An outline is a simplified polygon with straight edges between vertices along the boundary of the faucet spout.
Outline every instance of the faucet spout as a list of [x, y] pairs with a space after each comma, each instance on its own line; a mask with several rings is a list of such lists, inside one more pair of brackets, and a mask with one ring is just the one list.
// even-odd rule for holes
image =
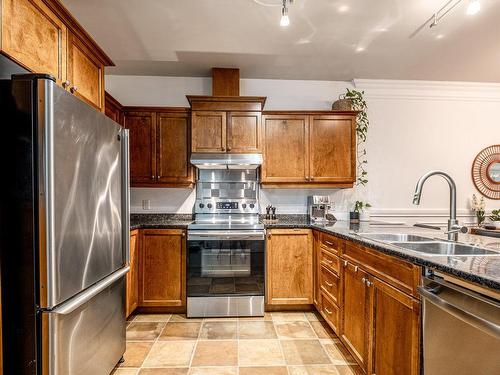
[[[425, 174], [418, 180], [415, 191], [413, 199], [413, 204], [418, 205], [420, 204], [423, 186], [429, 177], [436, 175], [440, 176], [448, 183], [450, 190], [450, 216], [448, 222], [448, 232], [456, 227], [458, 223], [456, 217], [456, 185], [454, 181], [450, 175], [446, 173], [441, 171], [435, 170], [436, 171], [431, 171]], [[449, 240], [453, 236], [449, 233]], [[454, 238], [456, 239], [456, 232]]]

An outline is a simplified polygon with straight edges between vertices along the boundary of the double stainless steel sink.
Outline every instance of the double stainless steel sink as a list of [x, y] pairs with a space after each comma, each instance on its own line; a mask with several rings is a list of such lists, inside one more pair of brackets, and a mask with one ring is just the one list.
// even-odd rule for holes
[[431, 238], [417, 235], [401, 233], [358, 233], [359, 236], [368, 239], [394, 245], [401, 248], [430, 256], [493, 256], [495, 255], [500, 256], [500, 252], [490, 250], [471, 245]]

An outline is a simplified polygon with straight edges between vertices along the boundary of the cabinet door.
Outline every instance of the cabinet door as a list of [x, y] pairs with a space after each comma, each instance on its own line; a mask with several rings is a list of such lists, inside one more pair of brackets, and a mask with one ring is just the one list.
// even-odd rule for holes
[[309, 180], [309, 128], [307, 116], [285, 116], [271, 115], [269, 116], [263, 116], [264, 136], [264, 162], [262, 168], [262, 182], [288, 183], [299, 182], [303, 183]]
[[188, 113], [157, 113], [156, 121], [157, 125], [156, 131], [157, 135], [157, 182], [162, 183], [168, 183], [189, 184], [193, 182], [193, 173], [192, 168], [189, 162], [189, 117]]
[[226, 151], [226, 112], [204, 111], [192, 111], [192, 152], [220, 153]]
[[130, 270], [126, 278], [126, 315], [127, 317], [137, 308], [138, 304], [138, 261], [137, 257], [138, 253], [138, 248], [139, 234], [138, 230], [131, 231], [130, 240]]
[[355, 181], [356, 159], [356, 148], [355, 117], [335, 115], [330, 116], [311, 116], [310, 121], [310, 180], [316, 182], [350, 183]]
[[268, 232], [266, 254], [267, 261], [266, 276], [266, 293], [267, 303], [271, 305], [294, 304], [313, 304], [313, 243], [311, 230], [303, 229], [299, 230], [272, 230]]
[[155, 113], [151, 112], [124, 112], [124, 127], [129, 129], [130, 168], [130, 180], [132, 185], [137, 185], [151, 183], [155, 182], [156, 178], [156, 146]]
[[2, 0], [1, 5], [1, 50], [6, 54], [32, 72], [49, 74], [55, 77], [58, 84], [62, 83], [66, 78], [67, 42], [67, 29], [63, 22], [40, 0]]
[[140, 306], [162, 307], [175, 306], [184, 306], [186, 299], [185, 272], [186, 266], [185, 243], [185, 237], [184, 230], [143, 230], [140, 263], [139, 300]]
[[342, 268], [342, 282], [343, 286], [342, 307], [342, 317], [341, 336], [346, 345], [349, 347], [352, 353], [362, 368], [366, 369], [368, 357], [368, 345], [370, 324], [369, 323], [369, 292], [365, 282], [368, 278], [368, 274], [357, 266], [345, 261]]
[[419, 374], [420, 324], [420, 303], [416, 300], [401, 292], [384, 282], [376, 278], [371, 278], [372, 300], [371, 320], [374, 328], [373, 333], [369, 373], [381, 375], [397, 375], [402, 374], [415, 375]]
[[261, 112], [229, 112], [227, 120], [227, 151], [231, 153], [261, 153]]
[[68, 47], [67, 78], [69, 90], [76, 96], [101, 111], [104, 111], [104, 65], [100, 62], [89, 48], [78, 38], [70, 33], [68, 37]]
[[122, 112], [122, 108], [118, 101], [111, 96], [111, 95], [106, 92], [105, 95], [105, 115], [110, 118], [114, 121], [121, 125], [123, 125]]

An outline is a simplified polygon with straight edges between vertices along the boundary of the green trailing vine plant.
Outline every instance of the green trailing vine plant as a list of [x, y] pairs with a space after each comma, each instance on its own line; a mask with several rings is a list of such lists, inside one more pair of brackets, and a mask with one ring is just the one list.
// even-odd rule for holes
[[341, 96], [341, 99], [347, 99], [351, 101], [352, 109], [358, 111], [356, 131], [357, 135], [357, 173], [356, 186], [365, 186], [368, 182], [368, 173], [366, 169], [368, 163], [367, 158], [367, 154], [365, 145], [367, 138], [369, 124], [369, 120], [367, 114], [367, 105], [364, 96], [364, 91], [359, 91], [347, 88], [347, 92]]

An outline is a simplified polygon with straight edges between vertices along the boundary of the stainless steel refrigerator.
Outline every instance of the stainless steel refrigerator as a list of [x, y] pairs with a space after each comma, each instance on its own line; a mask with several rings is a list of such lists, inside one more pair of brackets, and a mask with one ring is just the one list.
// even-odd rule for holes
[[125, 352], [125, 278], [129, 268], [129, 214], [128, 133], [116, 123], [55, 84], [52, 77], [44, 75], [20, 75], [0, 82], [1, 129], [0, 152], [2, 157], [0, 223], [3, 352], [4, 374], [97, 375], [110, 373]]

